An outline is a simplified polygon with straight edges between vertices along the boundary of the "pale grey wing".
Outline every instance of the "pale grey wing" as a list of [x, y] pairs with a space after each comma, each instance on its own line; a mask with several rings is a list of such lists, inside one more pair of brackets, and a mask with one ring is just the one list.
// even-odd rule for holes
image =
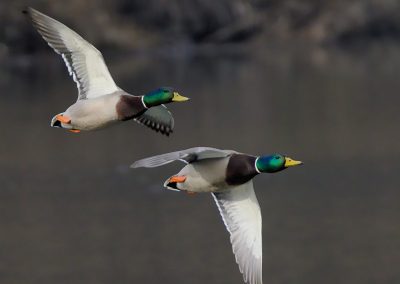
[[242, 185], [232, 187], [228, 190], [223, 192], [217, 192], [212, 194], [216, 202], [226, 227], [230, 234], [230, 238], [234, 254], [240, 270], [243, 275], [244, 281], [249, 284], [262, 284], [262, 220], [260, 207], [255, 194], [252, 179], [250, 181]]
[[28, 8], [27, 12], [29, 15], [35, 27], [50, 47], [52, 47], [56, 53], [60, 54], [64, 60], [70, 74], [77, 85], [79, 92], [78, 99], [89, 99], [112, 93], [119, 90], [111, 76], [101, 53], [92, 45], [85, 40], [75, 32], [63, 24], [52, 18], [47, 16], [32, 8]]
[[172, 133], [174, 125], [174, 120], [172, 115], [170, 111], [163, 105], [159, 105], [161, 106], [152, 107], [147, 110], [140, 116], [134, 119], [135, 121], [152, 129], [168, 136]]
[[131, 168], [135, 168], [144, 167], [151, 168], [161, 166], [172, 162], [178, 160], [184, 161], [186, 163], [190, 163], [199, 160], [210, 158], [221, 158], [226, 157], [235, 152], [230, 150], [222, 150], [214, 148], [206, 147], [197, 147], [179, 151], [173, 152], [155, 156], [137, 161], [131, 165]]

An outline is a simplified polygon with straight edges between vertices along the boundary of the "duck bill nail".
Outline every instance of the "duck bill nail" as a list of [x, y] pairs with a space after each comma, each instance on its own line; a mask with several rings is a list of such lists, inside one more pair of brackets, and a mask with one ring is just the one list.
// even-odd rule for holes
[[177, 92], [174, 92], [173, 95], [172, 101], [177, 102], [183, 102], [189, 100], [189, 98], [182, 96]]
[[304, 164], [302, 163], [304, 162], [294, 160], [288, 157], [285, 158], [285, 162], [284, 166], [286, 167], [290, 167], [300, 165]]

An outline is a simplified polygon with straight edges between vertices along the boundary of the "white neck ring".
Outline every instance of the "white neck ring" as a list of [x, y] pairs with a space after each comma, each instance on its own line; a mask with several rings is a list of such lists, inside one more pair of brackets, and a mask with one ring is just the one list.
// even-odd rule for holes
[[254, 164], [255, 168], [255, 171], [256, 169], [257, 173], [261, 174], [261, 170], [260, 172], [257, 167], [257, 162], [259, 158], [258, 156], [255, 161], [255, 166]]
[[141, 101], [145, 109], [149, 109], [148, 108], [145, 103], [144, 100], [144, 96], [142, 96], [141, 99]]

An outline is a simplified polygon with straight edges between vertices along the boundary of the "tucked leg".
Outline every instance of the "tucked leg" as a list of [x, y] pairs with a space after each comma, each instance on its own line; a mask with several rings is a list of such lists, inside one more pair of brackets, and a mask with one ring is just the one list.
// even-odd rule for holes
[[172, 176], [169, 180], [170, 183], [182, 183], [186, 181], [186, 176]]
[[[186, 181], [186, 176], [172, 176], [169, 180], [170, 185], [172, 183], [182, 183]], [[180, 190], [186, 192], [186, 194], [191, 195], [191, 196], [196, 195], [196, 192], [194, 192], [186, 190]]]
[[59, 113], [56, 117], [56, 119], [62, 123], [66, 124], [70, 124], [71, 123], [71, 119], [67, 116], [60, 114]]

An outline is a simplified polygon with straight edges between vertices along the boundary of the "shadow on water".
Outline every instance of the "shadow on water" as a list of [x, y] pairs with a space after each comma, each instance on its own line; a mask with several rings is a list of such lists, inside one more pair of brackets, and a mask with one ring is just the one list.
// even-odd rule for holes
[[257, 176], [255, 183], [264, 218], [264, 281], [270, 283], [393, 283], [400, 281], [397, 265], [400, 260], [398, 249], [400, 245], [398, 175], [397, 159], [400, 155], [398, 124], [400, 53], [397, 47], [374, 47], [361, 55], [336, 51], [283, 50], [271, 47], [248, 55], [178, 57], [148, 56], [106, 57], [115, 80], [124, 90], [139, 94], [163, 85], [175, 86], [182, 94], [191, 98], [188, 103], [170, 105], [176, 120], [175, 133], [168, 139], [130, 121], [102, 131], [75, 135], [49, 127], [50, 118], [75, 100], [76, 89], [57, 55], [38, 57], [24, 68], [2, 67], [0, 79], [0, 123], [1, 127], [0, 158], [1, 179], [0, 202], [1, 244], [0, 273], [3, 283], [243, 283], [229, 245], [228, 237], [211, 198], [207, 195], [199, 195], [193, 198], [161, 189], [163, 181], [179, 169], [179, 164], [151, 170], [131, 170], [127, 167], [135, 160], [151, 155], [199, 145], [231, 149], [256, 154], [280, 152], [305, 161], [306, 166], [274, 175]]

